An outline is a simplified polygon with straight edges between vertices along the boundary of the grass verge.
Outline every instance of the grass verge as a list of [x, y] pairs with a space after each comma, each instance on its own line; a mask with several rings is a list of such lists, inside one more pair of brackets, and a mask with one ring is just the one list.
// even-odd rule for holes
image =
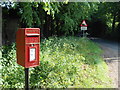
[[[102, 51], [101, 50], [96, 44], [86, 38], [70, 37], [58, 37], [60, 38], [54, 37], [50, 37], [49, 39], [45, 39], [41, 41], [40, 60], [40, 66], [34, 68], [30, 68], [30, 86], [33, 88], [81, 88], [111, 88], [111, 80], [108, 76], [108, 68], [106, 64], [103, 60], [101, 56]], [[16, 64], [16, 57], [15, 44], [11, 46], [10, 49], [8, 47], [4, 47], [3, 52], [3, 60], [6, 62], [2, 62], [3, 70], [3, 75], [2, 73], [3, 78], [2, 78], [4, 85], [1, 87], [18, 88], [24, 87], [24, 68]], [[10, 50], [5, 50], [8, 49]]]

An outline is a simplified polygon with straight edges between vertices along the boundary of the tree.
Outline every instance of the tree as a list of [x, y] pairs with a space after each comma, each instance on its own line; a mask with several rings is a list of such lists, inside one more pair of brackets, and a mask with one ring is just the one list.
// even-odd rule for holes
[[80, 29], [79, 25], [83, 19], [90, 20], [90, 16], [95, 9], [96, 11], [97, 5], [97, 3], [91, 3], [83, 2], [85, 3], [80, 2], [76, 2], [72, 3], [69, 2], [68, 4], [64, 4], [63, 7], [60, 8], [60, 12], [55, 14], [56, 16], [56, 20], [59, 20], [59, 22], [57, 26], [59, 26], [60, 31], [64, 32], [66, 36], [67, 35], [70, 35], [68, 34], [74, 35], [76, 31], [78, 34], [79, 30], [79, 27]]
[[101, 6], [100, 11], [102, 11], [101, 14], [105, 14], [107, 16], [105, 17], [107, 20], [107, 22], [111, 22], [112, 26], [111, 24], [112, 30], [113, 32], [115, 29], [115, 24], [117, 21], [119, 16], [120, 10], [119, 6], [120, 8], [120, 2], [110, 2], [112, 3], [108, 2], [110, 3], [106, 2], [104, 3], [103, 3], [99, 6]]
[[[80, 30], [79, 24], [81, 24], [81, 21], [84, 19], [88, 21], [89, 22], [94, 21], [99, 19], [101, 23], [106, 24], [111, 23], [112, 20], [112, 26], [114, 30], [116, 20], [117, 21], [119, 21], [118, 16], [119, 18], [119, 7], [118, 9], [119, 4], [114, 3], [92, 2], [93, 3], [87, 2], [50, 2], [18, 2], [13, 4], [15, 5], [10, 7], [9, 7], [7, 11], [8, 13], [10, 10], [10, 8], [17, 10], [18, 15], [20, 18], [21, 26], [19, 27], [36, 27], [41, 28], [41, 33], [42, 37], [48, 37], [54, 35], [60, 36], [63, 35], [73, 35], [77, 34]], [[112, 6], [114, 5], [115, 7]], [[116, 7], [117, 9], [115, 9]], [[116, 5], [118, 6], [115, 6]]]

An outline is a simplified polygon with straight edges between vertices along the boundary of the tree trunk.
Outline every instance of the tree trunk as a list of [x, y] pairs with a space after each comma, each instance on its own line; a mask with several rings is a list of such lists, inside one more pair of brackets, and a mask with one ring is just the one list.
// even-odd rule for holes
[[46, 14], [45, 19], [44, 31], [44, 35], [46, 38], [50, 36], [51, 36], [51, 16]]
[[44, 25], [42, 19], [41, 22], [41, 29], [40, 27], [41, 38], [44, 38], [43, 29], [44, 31]]
[[112, 28], [113, 33], [115, 29], [115, 23], [116, 19], [116, 15], [115, 13], [113, 17]]

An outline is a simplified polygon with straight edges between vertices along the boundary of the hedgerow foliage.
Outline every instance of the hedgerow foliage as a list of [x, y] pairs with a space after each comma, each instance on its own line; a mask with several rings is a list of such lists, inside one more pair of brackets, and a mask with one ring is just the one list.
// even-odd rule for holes
[[[81, 88], [100, 88], [111, 87], [110, 85], [111, 80], [108, 78], [107, 71], [107, 66], [100, 56], [100, 55], [102, 51], [98, 47], [98, 46], [89, 40], [85, 38], [69, 37], [63, 37], [59, 38], [55, 37], [50, 37], [52, 38], [42, 40], [40, 46], [41, 46], [40, 55], [40, 66], [34, 68], [30, 68], [30, 87], [33, 88]], [[23, 88], [24, 86], [24, 68], [16, 63], [16, 55], [15, 44], [14, 44], [10, 46], [5, 46], [3, 47], [2, 72], [2, 83], [3, 83], [1, 87], [8, 88]]]

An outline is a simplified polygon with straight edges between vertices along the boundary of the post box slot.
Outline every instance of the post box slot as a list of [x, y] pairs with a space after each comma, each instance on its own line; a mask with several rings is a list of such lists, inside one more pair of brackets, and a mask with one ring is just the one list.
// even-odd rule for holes
[[38, 34], [26, 34], [27, 37], [31, 37], [36, 36], [36, 37], [40, 35]]
[[33, 44], [35, 45], [36, 44], [41, 44], [39, 43], [25, 43], [30, 45]]
[[39, 37], [37, 36], [26, 36], [29, 37]]

